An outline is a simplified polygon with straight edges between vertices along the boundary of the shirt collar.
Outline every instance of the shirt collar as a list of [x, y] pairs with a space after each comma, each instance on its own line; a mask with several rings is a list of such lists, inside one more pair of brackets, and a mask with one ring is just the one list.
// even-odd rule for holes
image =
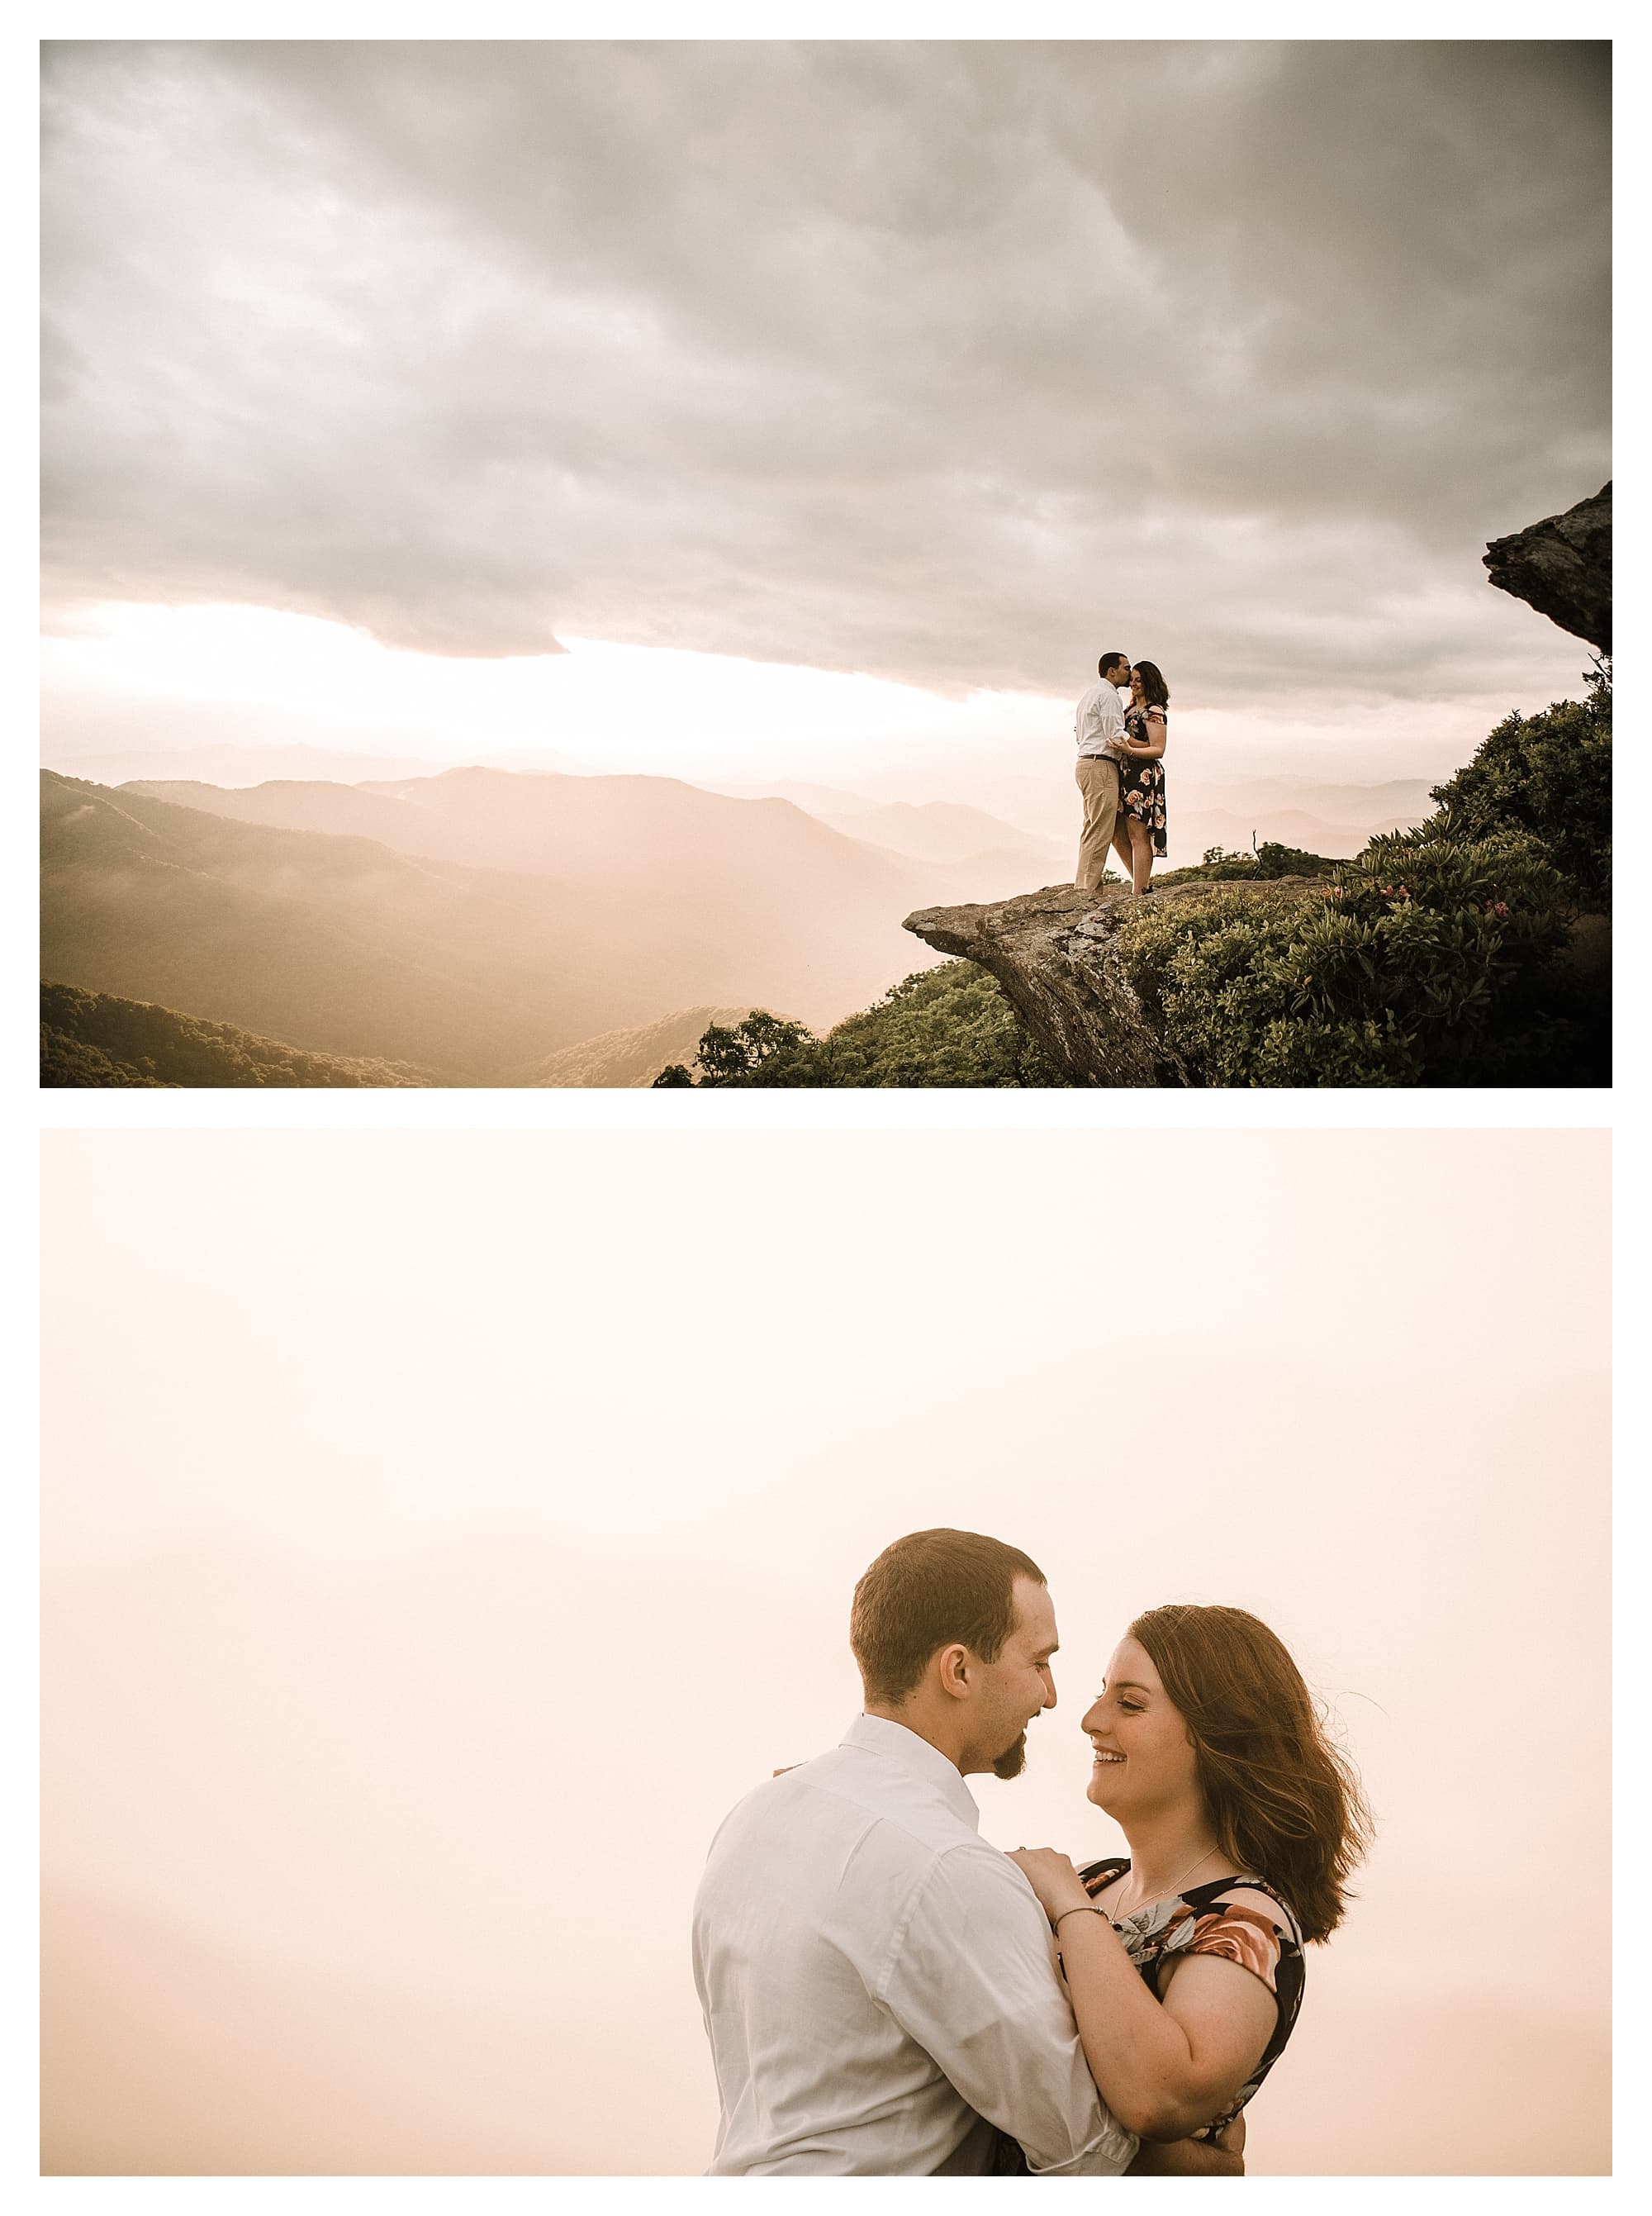
[[980, 1811], [961, 1774], [951, 1760], [918, 1734], [892, 1720], [861, 1714], [844, 1734], [841, 1744], [871, 1752], [894, 1761], [912, 1776], [940, 1792], [949, 1807], [973, 1830], [979, 1831]]

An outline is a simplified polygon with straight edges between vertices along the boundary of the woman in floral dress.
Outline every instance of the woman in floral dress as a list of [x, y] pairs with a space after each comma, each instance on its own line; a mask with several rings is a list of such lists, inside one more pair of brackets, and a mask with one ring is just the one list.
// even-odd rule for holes
[[1167, 854], [1165, 779], [1163, 761], [1167, 734], [1168, 688], [1158, 667], [1148, 661], [1136, 663], [1131, 670], [1132, 705], [1125, 717], [1125, 733], [1119, 758], [1120, 790], [1113, 848], [1130, 873], [1135, 896], [1149, 893], [1153, 860]]
[[1054, 1850], [1018, 1850], [1014, 1856], [1051, 1918], [1085, 2056], [1102, 2096], [1119, 2121], [1148, 2141], [1214, 2137], [1250, 2100], [1292, 2036], [1303, 1993], [1305, 1942], [1323, 1942], [1342, 1920], [1349, 1878], [1370, 1840], [1370, 1816], [1353, 1768], [1328, 1739], [1310, 1694], [1283, 1644], [1252, 1615], [1227, 1606], [1170, 1605], [1139, 1616], [1113, 1656], [1105, 1687], [1082, 1720], [1095, 1757], [1086, 1798], [1116, 1820], [1132, 1851], [1078, 1868]]

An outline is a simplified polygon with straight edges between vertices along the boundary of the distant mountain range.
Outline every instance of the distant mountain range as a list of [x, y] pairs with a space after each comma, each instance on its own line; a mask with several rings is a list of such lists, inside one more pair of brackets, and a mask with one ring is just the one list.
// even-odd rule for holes
[[492, 1070], [612, 1024], [617, 996], [636, 1019], [658, 1012], [626, 990], [599, 945], [581, 964], [557, 959], [555, 942], [579, 928], [575, 903], [557, 904], [545, 884], [407, 858], [369, 840], [280, 831], [50, 775], [43, 780], [41, 963], [44, 977], [228, 1024], [313, 1052], [412, 1062], [476, 1082]]
[[60, 776], [111, 785], [138, 780], [190, 780], [225, 787], [251, 786], [273, 779], [326, 779], [350, 785], [371, 778], [387, 779], [427, 773], [442, 766], [416, 757], [345, 754], [308, 744], [246, 745], [223, 743], [210, 746], [148, 747], [55, 758], [42, 766]]
[[602, 1034], [561, 1050], [507, 1078], [504, 1082], [525, 1087], [647, 1087], [672, 1062], [691, 1064], [700, 1038], [709, 1025], [735, 1024], [750, 1013], [747, 1006], [707, 1006], [685, 1010], [652, 1025]]
[[564, 774], [592, 774], [588, 766], [559, 752], [544, 748], [504, 749], [462, 765], [419, 755], [393, 756], [346, 753], [304, 743], [246, 745], [224, 742], [206, 746], [150, 747], [58, 756], [42, 765], [65, 777], [114, 785], [137, 781], [189, 781], [231, 788], [253, 786], [273, 780], [318, 780], [347, 784], [433, 775], [452, 766], [477, 766]]
[[900, 918], [925, 899], [992, 896], [1005, 889], [959, 868], [881, 854], [781, 801], [739, 802], [662, 779], [564, 778], [472, 770], [358, 787], [306, 781], [233, 790], [202, 785], [109, 788], [42, 773], [42, 970], [46, 979], [226, 1025], [314, 1054], [414, 1064], [458, 1083], [491, 1083], [578, 1042], [703, 1007], [771, 1006], [820, 1028], [874, 1000], [915, 965]]
[[[1071, 771], [1066, 764], [1042, 775], [979, 780], [926, 803], [853, 793], [840, 788], [780, 782], [770, 788], [846, 834], [904, 853], [950, 860], [986, 852], [1018, 855], [1025, 872], [1020, 889], [1036, 889], [1039, 868], [1052, 868], [1057, 879], [1068, 876], [1076, 852], [1079, 809]], [[1344, 785], [1281, 778], [1229, 782], [1183, 778], [1172, 768], [1169, 781], [1170, 865], [1197, 862], [1212, 845], [1249, 849], [1254, 836], [1336, 858], [1351, 857], [1375, 834], [1421, 822], [1434, 809], [1426, 779]]]
[[[1373, 785], [1341, 785], [1280, 778], [1227, 782], [1181, 777], [1172, 766], [1167, 779], [1170, 865], [1196, 863], [1212, 844], [1249, 849], [1252, 840], [1272, 840], [1335, 858], [1351, 857], [1376, 833], [1419, 822], [1434, 810], [1427, 779], [1403, 779]], [[986, 782], [974, 794], [978, 806], [1026, 833], [1075, 846], [1077, 807], [1070, 779], [1026, 777]]]
[[1067, 860], [1066, 843], [1057, 839], [1032, 837], [1000, 818], [973, 808], [941, 802], [921, 804], [897, 803], [856, 808], [845, 812], [813, 811], [832, 828], [907, 856], [943, 862], [962, 861], [980, 853], [1020, 857], [1029, 885], [1041, 871], [1061, 870]]
[[[42, 976], [107, 1004], [77, 1003], [51, 1044], [51, 1084], [636, 1085], [683, 1059], [715, 1013], [765, 1006], [824, 1031], [927, 963], [900, 924], [914, 908], [998, 900], [1068, 877], [1077, 797], [1059, 778], [999, 780], [998, 811], [958, 801], [875, 801], [838, 789], [795, 785], [813, 808], [783, 797], [738, 797], [663, 778], [470, 766], [429, 774], [283, 778], [249, 785], [149, 778], [117, 786], [42, 772]], [[1371, 834], [1427, 812], [1420, 782], [1343, 788], [1276, 780], [1244, 786], [1171, 786], [1172, 862], [1263, 836], [1334, 857], [1354, 853]], [[302, 748], [278, 750], [308, 765], [337, 758]]]

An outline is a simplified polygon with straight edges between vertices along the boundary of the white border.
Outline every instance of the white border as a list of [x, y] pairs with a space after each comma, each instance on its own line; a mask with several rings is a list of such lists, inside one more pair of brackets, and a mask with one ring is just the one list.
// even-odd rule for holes
[[1612, 38], [1631, 11], [1618, 0], [1563, 9], [1544, 0], [1441, 0], [1435, 6], [1403, 0], [1388, 8], [1348, 3], [1334, 12], [1310, 0], [1270, 0], [1268, 4], [1237, 4], [1231, 0], [1165, 0], [1148, 9], [1134, 0], [292, 0], [285, 6], [265, 0], [46, 0], [31, 11], [34, 34], [43, 38], [113, 39], [1010, 39], [1426, 40]]
[[1386, 1089], [1169, 1091], [1155, 1089], [1044, 1091], [980, 1088], [774, 1089], [712, 1088], [690, 1100], [687, 1089], [293, 1089], [64, 1090], [41, 1093], [41, 1130], [1603, 1130], [1614, 1125], [1613, 1093], [1605, 1089], [1487, 1091]]

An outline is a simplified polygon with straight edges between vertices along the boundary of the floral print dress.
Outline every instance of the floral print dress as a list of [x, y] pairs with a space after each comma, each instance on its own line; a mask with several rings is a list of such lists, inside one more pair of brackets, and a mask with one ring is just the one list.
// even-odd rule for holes
[[[1165, 781], [1163, 758], [1145, 760], [1122, 752], [1118, 757], [1120, 768], [1119, 809], [1150, 828], [1155, 859], [1164, 859], [1167, 854]], [[1163, 708], [1132, 707], [1124, 717], [1127, 736], [1140, 742], [1149, 738], [1148, 719], [1151, 715], [1166, 722], [1166, 712]]]
[[[1259, 1876], [1229, 1875], [1179, 1895], [1152, 1902], [1113, 1926], [1143, 1979], [1158, 1997], [1161, 1967], [1182, 1954], [1212, 1954], [1234, 1961], [1260, 1979], [1275, 1997], [1278, 2012], [1274, 2031], [1252, 2074], [1223, 2112], [1192, 2136], [1211, 2138], [1237, 2114], [1256, 2092], [1291, 2036], [1300, 2008], [1305, 1972], [1300, 1934], [1291, 1910], [1274, 1887]], [[1078, 1874], [1093, 1897], [1129, 1871], [1127, 1858], [1109, 1858], [1084, 1866]], [[1242, 1887], [1263, 1894], [1278, 1905], [1276, 1919], [1222, 1900], [1219, 1896]]]
[[[1147, 1904], [1113, 1928], [1155, 1998], [1162, 1965], [1182, 1954], [1211, 1954], [1233, 1961], [1261, 1979], [1276, 1999], [1278, 2013], [1274, 2032], [1250, 2078], [1221, 2113], [1188, 2136], [1201, 2139], [1213, 2138], [1249, 2102], [1290, 2038], [1299, 2010], [1305, 1977], [1300, 1932], [1292, 1911], [1272, 1884], [1256, 1876], [1229, 1875], [1186, 1893]], [[1129, 1871], [1128, 1858], [1108, 1858], [1083, 1866], [1078, 1873], [1092, 1898]], [[1024, 2153], [1017, 2141], [999, 2131], [992, 2168], [996, 2175], [1028, 2175]], [[1262, 1893], [1279, 1905], [1277, 1921], [1219, 1899], [1220, 1895], [1241, 1888]]]

